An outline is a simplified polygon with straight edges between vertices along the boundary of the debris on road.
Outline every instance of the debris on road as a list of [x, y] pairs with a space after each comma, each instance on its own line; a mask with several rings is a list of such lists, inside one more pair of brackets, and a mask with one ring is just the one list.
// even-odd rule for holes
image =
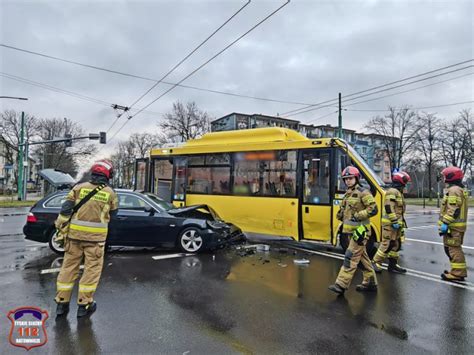
[[305, 258], [301, 258], [303, 259], [294, 259], [293, 262], [298, 265], [303, 265], [311, 263], [309, 262], [311, 261]]

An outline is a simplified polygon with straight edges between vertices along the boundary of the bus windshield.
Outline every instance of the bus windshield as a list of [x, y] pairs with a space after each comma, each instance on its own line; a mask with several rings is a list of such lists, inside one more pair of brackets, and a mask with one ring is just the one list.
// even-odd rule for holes
[[376, 174], [373, 170], [367, 163], [352, 146], [348, 145], [347, 146], [349, 151], [351, 155], [353, 155], [358, 161], [366, 170], [372, 179], [373, 178], [381, 187], [385, 187], [386, 185], [378, 174]]

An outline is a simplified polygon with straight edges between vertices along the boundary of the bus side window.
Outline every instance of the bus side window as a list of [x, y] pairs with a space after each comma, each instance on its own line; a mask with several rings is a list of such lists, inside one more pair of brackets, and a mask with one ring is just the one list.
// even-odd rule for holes
[[191, 157], [193, 158], [188, 161], [188, 181], [187, 192], [189, 193], [206, 194], [229, 194], [230, 168], [230, 155], [225, 153], [226, 154], [211, 154]]
[[[337, 181], [336, 192], [344, 192], [348, 189], [342, 178], [342, 170], [346, 167], [350, 165], [357, 167], [357, 164], [348, 157], [347, 153], [341, 150], [337, 150], [337, 156], [336, 160], [337, 166]], [[369, 190], [374, 195], [374, 187], [371, 186], [362, 172], [360, 168], [361, 176], [359, 183], [362, 187]]]
[[329, 157], [330, 157], [329, 153], [323, 152], [316, 152], [308, 152], [303, 154], [304, 184], [304, 203], [319, 204], [328, 204], [330, 201], [330, 167], [329, 165], [330, 161]]

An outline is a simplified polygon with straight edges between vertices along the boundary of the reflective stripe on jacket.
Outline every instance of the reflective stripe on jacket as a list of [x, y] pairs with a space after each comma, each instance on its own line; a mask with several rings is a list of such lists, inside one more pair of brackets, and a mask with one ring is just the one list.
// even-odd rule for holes
[[369, 234], [370, 232], [370, 217], [371, 217], [377, 214], [377, 206], [375, 200], [370, 191], [365, 189], [358, 185], [347, 190], [341, 203], [341, 208], [337, 214], [338, 219], [343, 221], [343, 233], [352, 233], [358, 226], [363, 225], [369, 228]]
[[456, 185], [448, 185], [443, 198], [440, 211], [440, 217], [438, 223], [440, 226], [443, 222], [448, 225], [450, 230], [462, 232], [466, 231], [468, 210], [467, 199], [467, 191]]
[[[108, 224], [110, 220], [110, 211], [118, 209], [118, 202], [116, 194], [111, 187], [107, 186], [95, 194], [88, 202], [83, 205], [73, 217], [70, 224], [68, 237], [72, 239], [97, 242], [102, 242], [106, 240], [108, 229]], [[93, 190], [97, 185], [87, 182], [75, 186], [69, 193], [66, 199], [72, 201], [76, 204]]]
[[382, 222], [383, 226], [391, 225], [392, 224], [397, 223], [404, 227], [404, 221], [403, 216], [406, 208], [404, 200], [403, 193], [397, 189], [393, 187], [386, 190], [383, 213], [382, 218]]

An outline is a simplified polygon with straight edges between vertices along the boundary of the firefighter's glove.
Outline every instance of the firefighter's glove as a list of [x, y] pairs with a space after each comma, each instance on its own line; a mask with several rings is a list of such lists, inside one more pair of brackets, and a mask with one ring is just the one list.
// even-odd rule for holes
[[367, 230], [365, 226], [361, 225], [355, 229], [352, 236], [353, 240], [359, 244], [359, 245], [363, 245], [363, 242], [366, 236], [367, 232]]
[[53, 237], [55, 242], [56, 243], [62, 248], [64, 247], [65, 241], [65, 234], [60, 232], [61, 231], [57, 231]]
[[394, 230], [399, 230], [400, 228], [400, 224], [398, 223], [394, 223], [393, 222], [392, 227]]
[[448, 225], [446, 223], [442, 223], [439, 229], [439, 231], [440, 235], [444, 235], [448, 233], [448, 229], [449, 229]]

